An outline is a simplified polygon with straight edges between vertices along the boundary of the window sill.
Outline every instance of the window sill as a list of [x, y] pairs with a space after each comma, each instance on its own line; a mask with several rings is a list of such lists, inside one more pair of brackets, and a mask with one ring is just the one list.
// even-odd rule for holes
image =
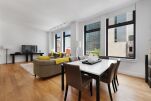
[[137, 59], [133, 59], [121, 58], [115, 58], [117, 57], [114, 58], [110, 57], [110, 59], [116, 60], [120, 60], [122, 62], [137, 62]]

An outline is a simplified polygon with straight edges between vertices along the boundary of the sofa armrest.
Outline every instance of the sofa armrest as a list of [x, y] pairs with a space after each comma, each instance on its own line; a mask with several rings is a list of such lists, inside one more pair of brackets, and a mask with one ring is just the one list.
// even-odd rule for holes
[[55, 65], [56, 64], [55, 60], [51, 59], [52, 60], [41, 60], [35, 59], [33, 62], [34, 64], [39, 65]]

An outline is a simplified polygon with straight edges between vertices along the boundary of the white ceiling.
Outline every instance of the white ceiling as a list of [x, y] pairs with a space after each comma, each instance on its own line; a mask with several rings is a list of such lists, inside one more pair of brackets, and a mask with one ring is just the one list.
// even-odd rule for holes
[[0, 21], [9, 21], [24, 24], [29, 26], [32, 27], [38, 28], [44, 30], [49, 30], [49, 29], [65, 22], [68, 22], [76, 20], [87, 17], [102, 11], [105, 10], [115, 8], [122, 5], [129, 5], [139, 0], [0, 0]]

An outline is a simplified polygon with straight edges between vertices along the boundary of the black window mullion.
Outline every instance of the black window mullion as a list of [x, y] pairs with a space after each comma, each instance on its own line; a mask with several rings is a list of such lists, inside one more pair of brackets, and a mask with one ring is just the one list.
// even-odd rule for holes
[[134, 20], [130, 21], [125, 22], [112, 25], [109, 25], [108, 27], [109, 29], [112, 28], [124, 26], [132, 24], [134, 24]]
[[108, 56], [108, 31], [109, 27], [108, 29], [109, 23], [109, 19], [106, 19], [106, 56]]
[[65, 32], [63, 32], [63, 52], [65, 52]]
[[86, 26], [84, 26], [84, 55], [86, 55]]
[[136, 58], [136, 11], [134, 9], [133, 14], [134, 27], [134, 58]]
[[70, 37], [72, 35], [65, 35], [65, 37]]
[[88, 33], [98, 31], [100, 31], [100, 28], [96, 28], [98, 29], [86, 30], [85, 28], [85, 32]]
[[57, 34], [55, 34], [55, 50], [57, 53]]

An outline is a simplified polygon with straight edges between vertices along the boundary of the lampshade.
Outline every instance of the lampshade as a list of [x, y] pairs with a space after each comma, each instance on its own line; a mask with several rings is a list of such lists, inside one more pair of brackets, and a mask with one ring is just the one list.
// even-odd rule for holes
[[71, 54], [71, 49], [67, 48], [66, 50], [66, 54], [69, 55]]

